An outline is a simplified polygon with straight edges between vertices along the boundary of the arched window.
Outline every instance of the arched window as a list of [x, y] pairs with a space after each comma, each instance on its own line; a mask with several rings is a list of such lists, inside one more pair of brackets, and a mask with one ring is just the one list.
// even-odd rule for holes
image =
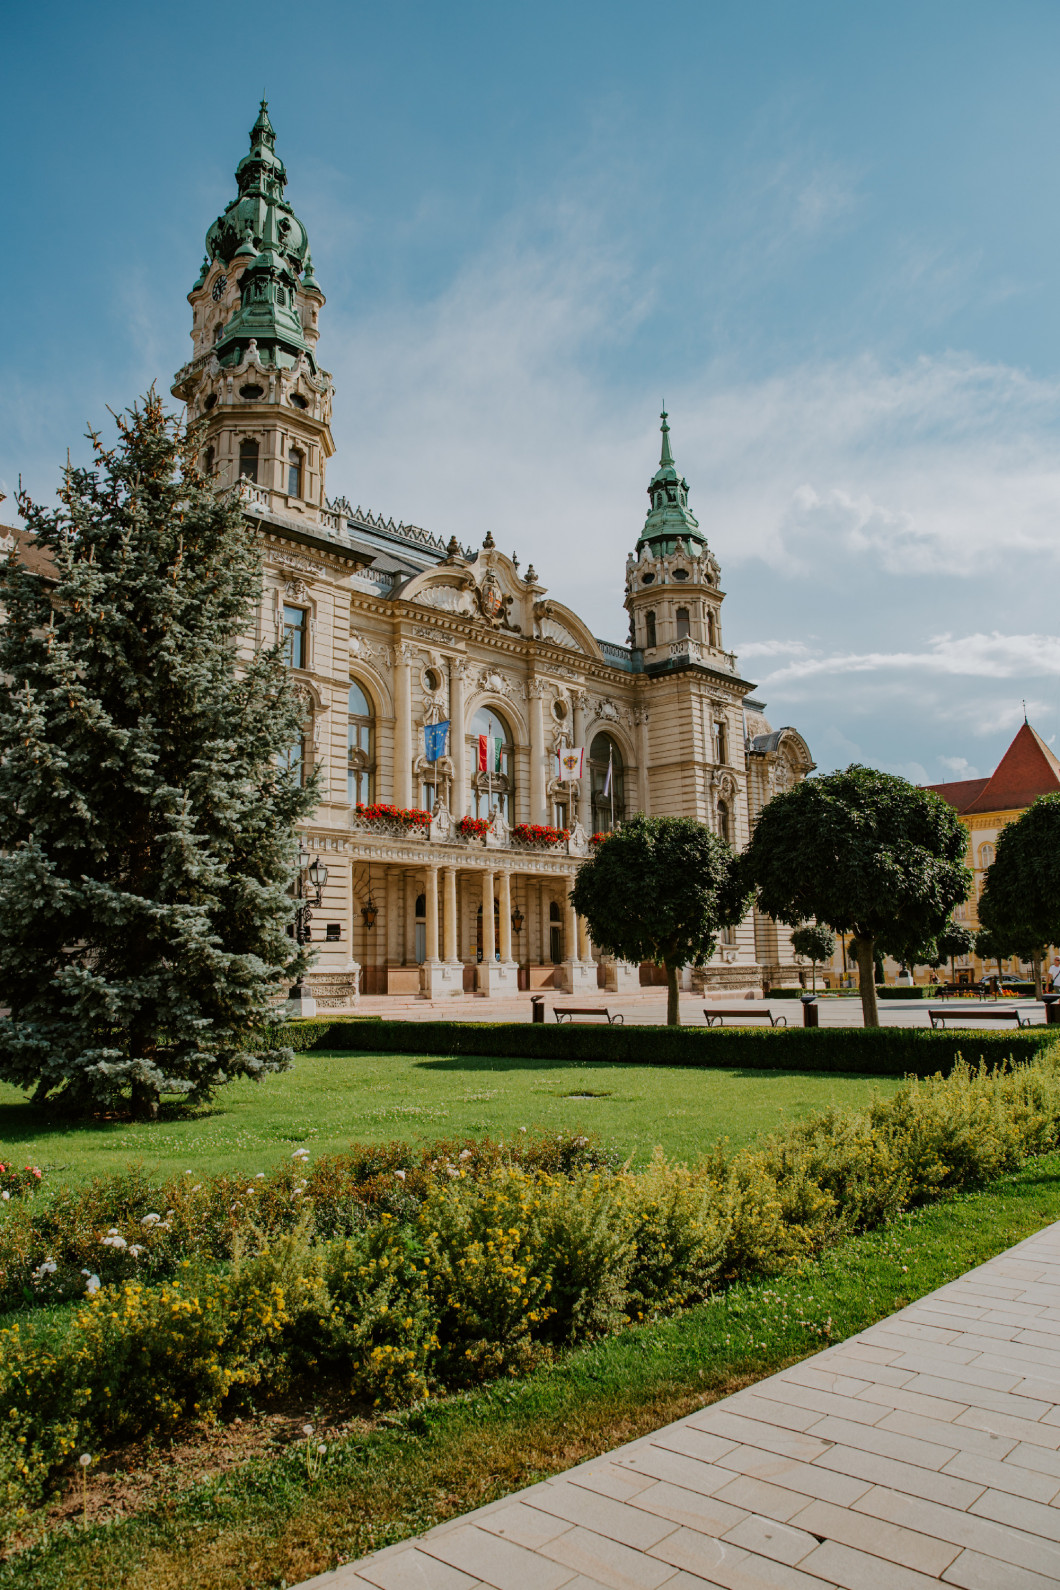
[[718, 825], [718, 832], [721, 837], [732, 844], [732, 839], [729, 808], [727, 802], [720, 800], [717, 807]]
[[995, 846], [991, 843], [985, 843], [980, 845], [978, 854], [979, 864], [981, 868], [988, 868], [993, 864], [995, 857]]
[[654, 610], [648, 610], [645, 614], [645, 645], [646, 649], [651, 649], [655, 648], [657, 644], [656, 631], [656, 616]]
[[300, 450], [293, 448], [289, 455], [288, 480], [287, 491], [289, 496], [302, 497], [302, 489], [304, 455]]
[[624, 764], [619, 745], [606, 733], [599, 733], [592, 740], [589, 756], [589, 775], [591, 782], [592, 832], [608, 832], [624, 818]]
[[555, 901], [551, 901], [549, 909], [549, 935], [550, 957], [553, 964], [560, 964], [563, 960], [563, 935], [560, 905]]
[[676, 611], [676, 633], [678, 639], [690, 636], [690, 618], [689, 609], [685, 607], [679, 607]]
[[708, 609], [707, 618], [707, 634], [708, 644], [712, 647], [717, 647], [717, 628], [715, 616], [713, 611]]
[[514, 743], [507, 721], [491, 708], [480, 708], [473, 717], [467, 742], [470, 800], [470, 815], [479, 818], [488, 818], [494, 809], [499, 809], [510, 824], [514, 820]]
[[258, 476], [259, 454], [259, 443], [253, 439], [245, 438], [240, 442], [239, 461], [239, 476], [257, 484]]
[[212, 445], [206, 449], [204, 460], [204, 473], [208, 478], [213, 476], [215, 460], [215, 450]]
[[375, 758], [374, 753], [374, 713], [367, 697], [360, 685], [354, 681], [349, 688], [348, 709], [348, 800], [351, 805], [370, 804], [374, 801]]

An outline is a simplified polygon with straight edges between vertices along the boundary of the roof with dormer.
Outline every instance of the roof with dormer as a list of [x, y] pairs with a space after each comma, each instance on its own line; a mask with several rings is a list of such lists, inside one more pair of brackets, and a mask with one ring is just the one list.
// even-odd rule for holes
[[993, 774], [989, 777], [924, 786], [943, 798], [962, 816], [994, 812], [1024, 810], [1040, 795], [1060, 793], [1060, 761], [1029, 723], [1024, 721]]

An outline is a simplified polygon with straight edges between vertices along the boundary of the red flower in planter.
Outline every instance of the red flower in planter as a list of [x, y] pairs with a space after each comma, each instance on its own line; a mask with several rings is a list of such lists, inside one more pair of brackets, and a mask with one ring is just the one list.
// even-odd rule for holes
[[457, 830], [461, 837], [482, 837], [488, 830], [490, 825], [487, 819], [463, 816], [457, 826]]
[[429, 829], [432, 820], [430, 812], [418, 808], [404, 809], [385, 803], [378, 802], [368, 805], [359, 802], [356, 807], [357, 815], [370, 822], [397, 821], [409, 828], [418, 828]]
[[511, 830], [512, 838], [524, 843], [543, 847], [566, 842], [570, 836], [570, 829], [558, 829], [550, 825], [517, 824]]

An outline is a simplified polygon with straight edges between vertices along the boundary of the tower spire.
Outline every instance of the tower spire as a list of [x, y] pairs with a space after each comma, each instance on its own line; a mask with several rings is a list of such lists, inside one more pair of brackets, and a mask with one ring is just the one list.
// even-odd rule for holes
[[660, 417], [662, 422], [661, 426], [662, 440], [660, 464], [660, 469], [674, 466], [674, 460], [670, 445], [669, 436], [670, 428], [668, 424], [668, 415], [664, 401]]
[[688, 484], [677, 468], [671, 447], [668, 414], [664, 403], [661, 413], [661, 451], [660, 464], [647, 489], [651, 506], [637, 545], [638, 554], [645, 544], [650, 545], [655, 556], [667, 555], [676, 548], [679, 539], [691, 546], [698, 544], [705, 547], [706, 539], [688, 506]]

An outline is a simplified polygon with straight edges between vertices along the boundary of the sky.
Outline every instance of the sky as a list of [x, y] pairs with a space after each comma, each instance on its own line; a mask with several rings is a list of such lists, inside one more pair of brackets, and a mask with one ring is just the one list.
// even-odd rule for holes
[[799, 727], [822, 771], [857, 760], [924, 782], [989, 774], [1025, 714], [1051, 744], [1060, 730], [1060, 638], [1054, 616], [1060, 566], [1060, 7], [1052, 0], [672, 0], [667, 4], [405, 0], [226, 7], [192, 1], [7, 4], [0, 67], [0, 138], [7, 180], [9, 288], [0, 363], [0, 520], [12, 521], [17, 482], [49, 501], [66, 455], [86, 457], [84, 434], [156, 382], [164, 392], [190, 351], [188, 306], [208, 226], [236, 191], [233, 174], [264, 91], [326, 303], [319, 351], [337, 386], [328, 494], [475, 545], [490, 531], [604, 639], [625, 641], [624, 565], [644, 520], [664, 398], [691, 505], [722, 567], [724, 638], [775, 724]]

